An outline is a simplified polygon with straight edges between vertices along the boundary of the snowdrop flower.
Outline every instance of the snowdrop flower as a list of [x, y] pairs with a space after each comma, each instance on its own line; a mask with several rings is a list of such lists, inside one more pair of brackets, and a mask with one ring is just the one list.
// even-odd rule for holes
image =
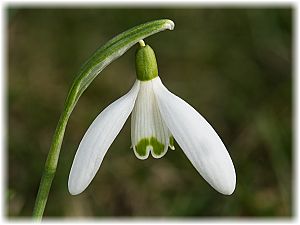
[[167, 153], [168, 147], [174, 150], [173, 137], [196, 169], [211, 186], [222, 194], [228, 195], [232, 194], [235, 188], [236, 179], [235, 170], [231, 159], [223, 143], [217, 134], [208, 122], [190, 105], [169, 91], [163, 84], [158, 76], [158, 70], [155, 55], [151, 47], [140, 40], [140, 46], [136, 53], [136, 63], [137, 79], [131, 89], [128, 93], [111, 104], [99, 114], [88, 129], [83, 138], [76, 153], [70, 173], [68, 184], [69, 192], [73, 195], [78, 194], [85, 190], [96, 174], [108, 149], [122, 128], [128, 117], [132, 112], [131, 123], [131, 138], [133, 151], [137, 158], [144, 160], [147, 159], [150, 153], [155, 158], [160, 158]]

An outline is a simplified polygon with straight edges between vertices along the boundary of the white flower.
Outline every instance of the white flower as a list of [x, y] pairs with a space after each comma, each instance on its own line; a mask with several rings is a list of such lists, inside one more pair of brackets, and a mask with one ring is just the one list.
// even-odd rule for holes
[[232, 194], [235, 188], [236, 179], [235, 170], [231, 159], [223, 143], [217, 134], [208, 122], [190, 105], [169, 91], [162, 83], [157, 75], [145, 81], [137, 79], [131, 90], [125, 95], [114, 102], [100, 113], [88, 129], [83, 138], [76, 153], [70, 173], [68, 184], [69, 192], [74, 195], [78, 194], [85, 190], [94, 177], [97, 172], [108, 149], [122, 128], [132, 111], [131, 126], [131, 135], [132, 145], [135, 155], [140, 159], [147, 159], [150, 153], [155, 158], [160, 158], [166, 154], [168, 147], [174, 150], [173, 141], [173, 137], [196, 169], [209, 184], [218, 191], [223, 194], [228, 195]]

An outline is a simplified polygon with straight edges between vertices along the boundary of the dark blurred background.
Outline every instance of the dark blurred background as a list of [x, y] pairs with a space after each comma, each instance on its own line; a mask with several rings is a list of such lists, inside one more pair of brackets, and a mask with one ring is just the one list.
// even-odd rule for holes
[[135, 79], [134, 55], [135, 47], [105, 69], [93, 82], [80, 99], [68, 123], [55, 179], [53, 183], [45, 213], [46, 217], [110, 217], [114, 216], [197, 217], [291, 217], [293, 213], [293, 196], [292, 95], [292, 31], [293, 9], [288, 7], [282, 8], [152, 8], [73, 8], [20, 8], [7, 6], [8, 100], [8, 159], [6, 199], [7, 217], [26, 217], [31, 215], [44, 164], [66, 95], [77, 72], [86, 59], [100, 46], [114, 36], [134, 26], [154, 19], [169, 18], [175, 22], [175, 30], [162, 32], [144, 40], [156, 51], [160, 76], [167, 87], [192, 105], [211, 123], [226, 145], [235, 165], [237, 176], [237, 186], [233, 196], [223, 196], [210, 187], [193, 167], [177, 144], [176, 151], [170, 151], [161, 159], [138, 160], [130, 148], [130, 118], [110, 148], [95, 178], [87, 190], [78, 196], [71, 196], [67, 189], [68, 174], [78, 145], [84, 133], [99, 112], [130, 89]]

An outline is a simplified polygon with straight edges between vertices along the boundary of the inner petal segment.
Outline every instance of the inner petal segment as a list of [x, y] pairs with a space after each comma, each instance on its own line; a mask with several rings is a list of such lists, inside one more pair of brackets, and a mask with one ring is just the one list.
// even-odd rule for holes
[[160, 158], [166, 154], [169, 145], [171, 149], [174, 149], [173, 140], [172, 136], [161, 117], [154, 93], [153, 92], [152, 81], [141, 82], [139, 93], [137, 98], [135, 104], [132, 114], [131, 125], [131, 136], [133, 149], [136, 156], [140, 159], [147, 159], [150, 153], [155, 158]]

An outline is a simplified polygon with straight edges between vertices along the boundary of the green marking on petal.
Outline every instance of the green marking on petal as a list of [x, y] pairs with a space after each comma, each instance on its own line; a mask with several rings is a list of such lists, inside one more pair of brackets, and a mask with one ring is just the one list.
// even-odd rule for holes
[[146, 152], [147, 146], [148, 146], [150, 142], [149, 143], [149, 139], [145, 138], [141, 139], [135, 147], [135, 150], [138, 155], [142, 157], [145, 157], [147, 154], [147, 150]]
[[147, 156], [147, 149], [148, 145], [150, 148], [152, 145], [152, 153], [156, 156], [161, 156], [165, 153], [164, 152], [165, 145], [159, 142], [155, 137], [150, 137], [152, 138], [145, 138], [141, 139], [135, 147], [135, 151], [141, 158], [145, 158], [143, 157]]
[[152, 137], [151, 137], [150, 141], [150, 145], [152, 145], [153, 149], [153, 153], [158, 156], [162, 155], [163, 154], [165, 145], [159, 142], [156, 138]]
[[174, 141], [174, 140], [173, 136], [170, 136], [169, 141], [169, 145], [172, 150], [175, 150]]

